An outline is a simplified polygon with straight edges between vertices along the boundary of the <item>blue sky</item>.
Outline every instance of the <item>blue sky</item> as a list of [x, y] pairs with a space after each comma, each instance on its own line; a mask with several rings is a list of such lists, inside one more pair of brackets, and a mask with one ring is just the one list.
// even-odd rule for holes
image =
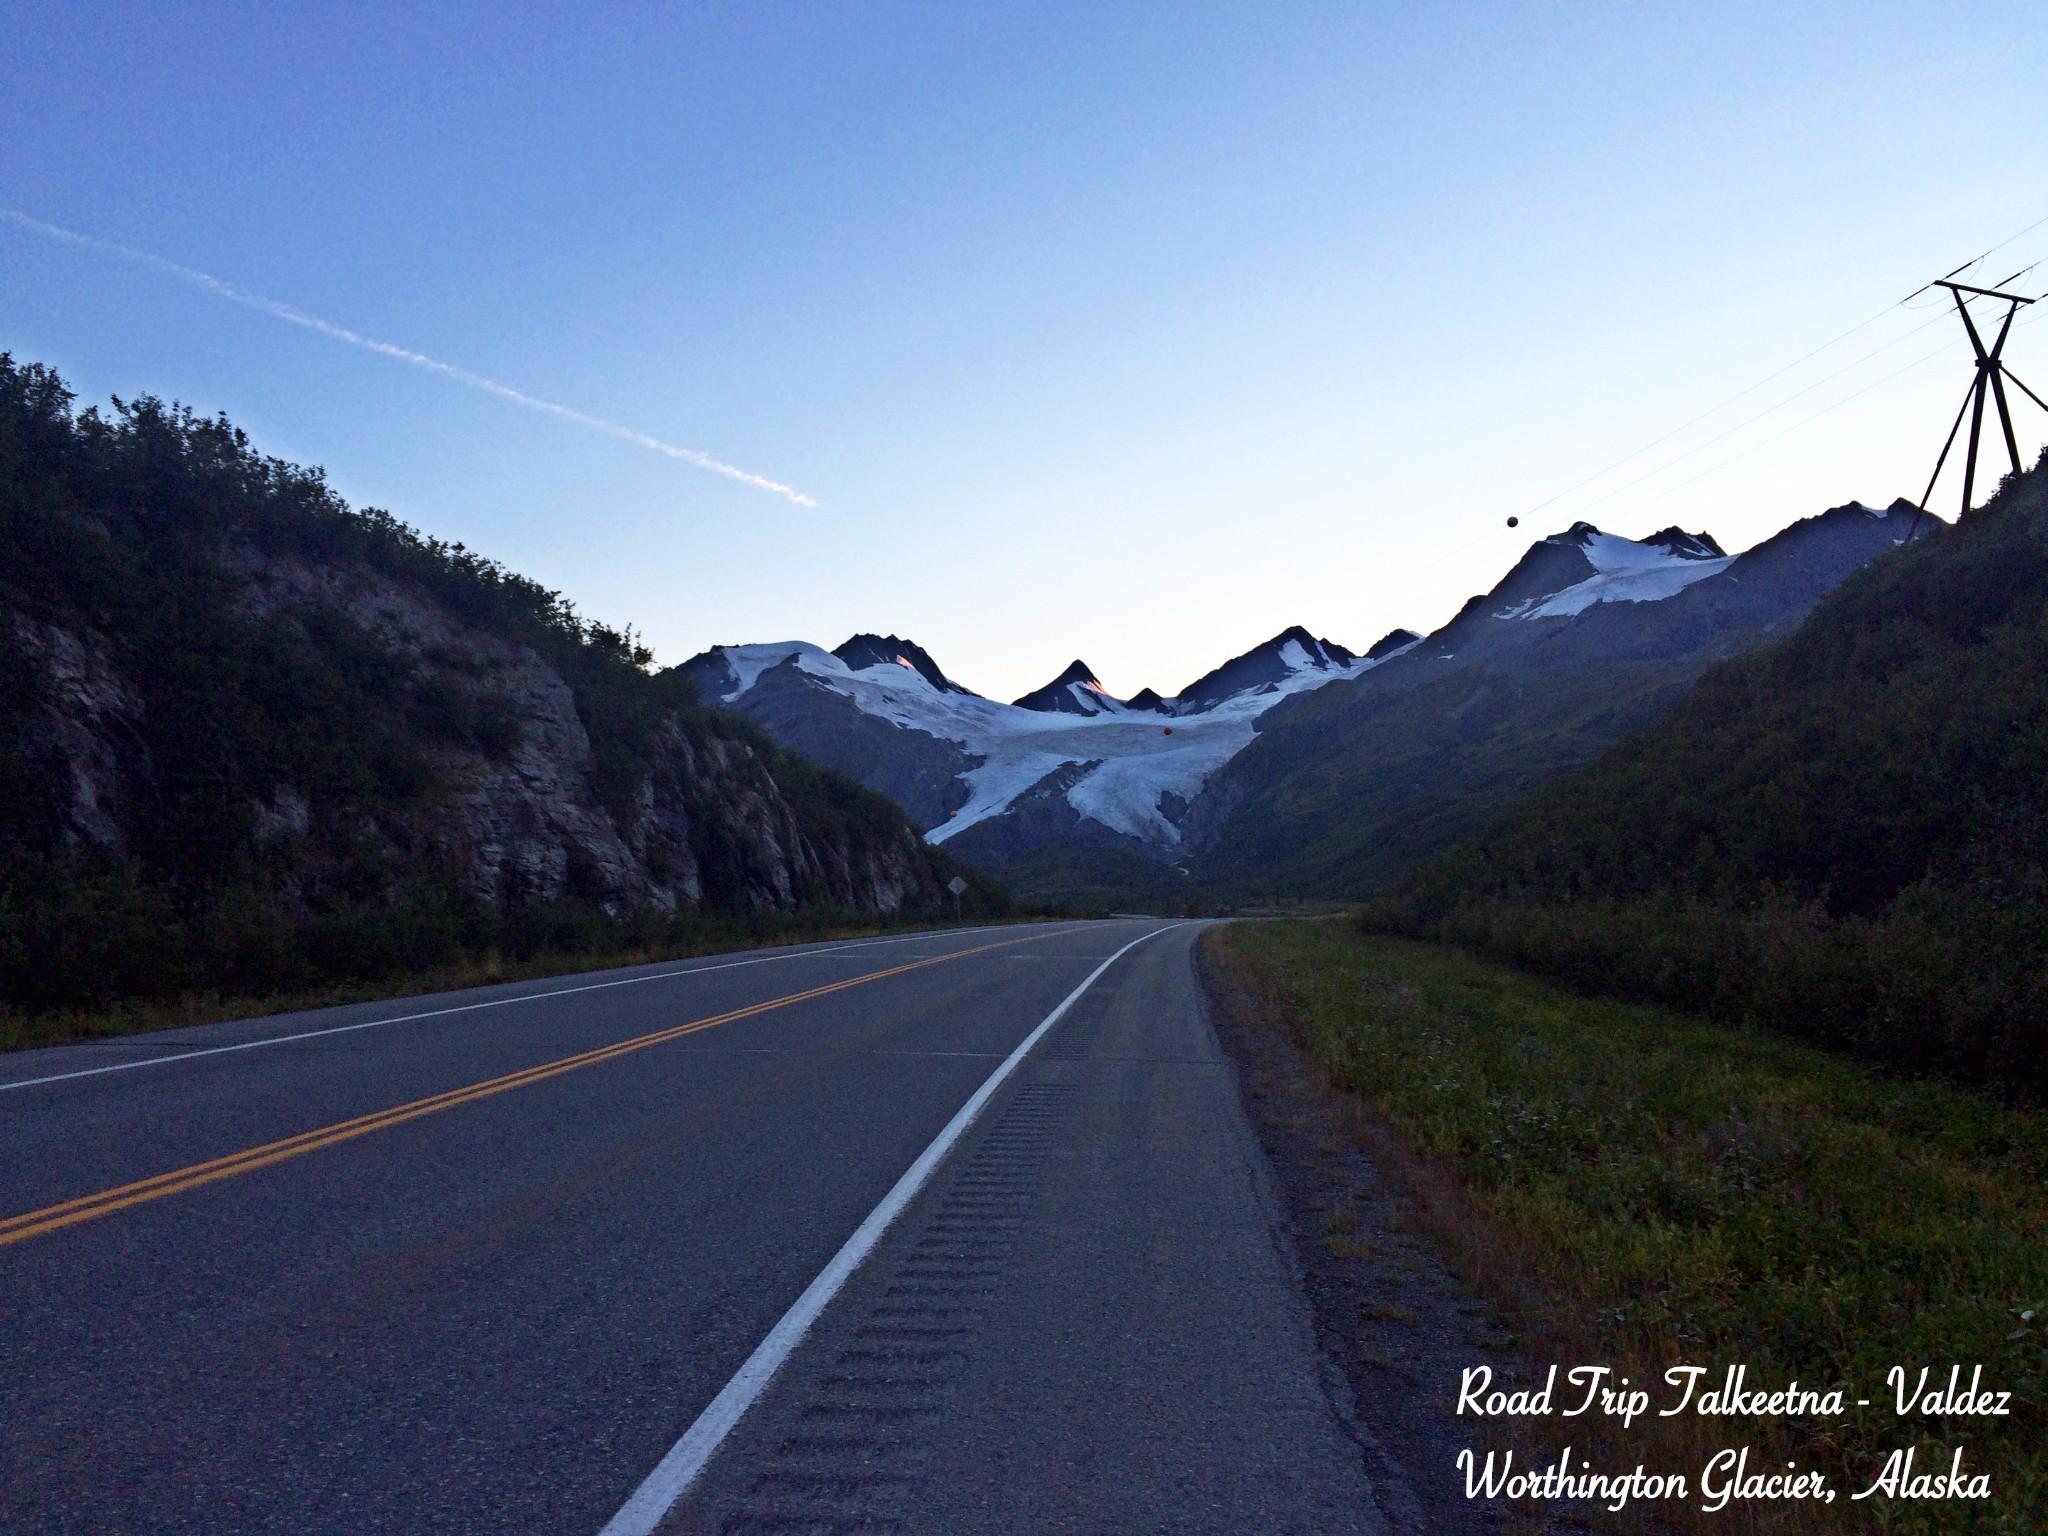
[[[0, 206], [210, 273], [339, 325], [795, 486], [817, 505], [793, 502], [232, 304], [157, 271], [0, 222], [0, 348], [56, 364], [87, 399], [151, 392], [234, 417], [271, 453], [324, 467], [344, 495], [495, 555], [679, 660], [710, 643], [898, 631], [972, 687], [1010, 697], [1082, 655], [1115, 691], [1168, 690], [1294, 621], [1359, 648], [1394, 626], [1439, 624], [1538, 536], [1582, 516], [1625, 535], [1704, 526], [1734, 550], [1835, 502], [1917, 494], [1968, 374], [1954, 320], [1897, 299], [2048, 214], [2048, 30], [2035, 6], [743, 5], [434, 8], [30, 5], [0, 2]], [[1864, 320], [1864, 328], [1601, 480], [1549, 499]], [[1972, 271], [1991, 279], [2048, 256], [2045, 222]], [[2048, 378], [2048, 328], [2017, 330], [2010, 357], [2037, 391]]]

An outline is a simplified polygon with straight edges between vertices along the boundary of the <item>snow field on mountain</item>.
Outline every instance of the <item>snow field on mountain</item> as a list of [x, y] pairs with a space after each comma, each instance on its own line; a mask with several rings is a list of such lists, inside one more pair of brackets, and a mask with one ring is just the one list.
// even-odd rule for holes
[[1066, 800], [1082, 816], [1163, 849], [1178, 847], [1180, 832], [1159, 810], [1160, 798], [1169, 792], [1191, 801], [1211, 774], [1253, 740], [1255, 719], [1286, 696], [1364, 672], [1379, 663], [1364, 659], [1325, 669], [1293, 641], [1281, 653], [1291, 672], [1284, 680], [1226, 699], [1201, 714], [1171, 717], [1116, 707], [1093, 717], [1027, 709], [971, 695], [942, 692], [909, 666], [873, 666], [856, 671], [828, 651], [804, 641], [722, 647], [738, 685], [718, 701], [729, 704], [754, 686], [764, 672], [793, 658], [798, 669], [871, 715], [954, 742], [986, 761], [962, 776], [971, 797], [949, 820], [925, 834], [935, 844], [1005, 810], [1031, 786], [1069, 762], [1103, 761], [1067, 791]]
[[1674, 554], [1660, 545], [1639, 543], [1619, 536], [1595, 532], [1581, 546], [1596, 575], [1544, 598], [1532, 600], [1498, 617], [1530, 619], [1573, 616], [1598, 602], [1640, 602], [1661, 600], [1728, 568], [1736, 557], [1698, 558]]
[[[1286, 696], [1355, 677], [1403, 654], [1402, 649], [1354, 659], [1295, 628], [1226, 663], [1171, 699], [1132, 708], [1102, 692], [1080, 661], [1030, 698], [1035, 703], [1077, 701], [1086, 712], [1051, 707], [1029, 708], [938, 688], [904, 657], [889, 665], [885, 641], [871, 635], [856, 656], [869, 664], [857, 670], [833, 653], [804, 642], [728, 647], [720, 652], [737, 680], [719, 702], [738, 703], [769, 668], [788, 663], [870, 716], [958, 745], [975, 765], [958, 774], [967, 802], [925, 836], [937, 844], [1012, 810], [1032, 788], [1063, 768], [1093, 764], [1060, 791], [1075, 813], [1173, 858], [1183, 845], [1180, 829], [1160, 808], [1163, 796], [1192, 802], [1211, 777], [1255, 739], [1259, 718]], [[1582, 524], [1534, 544], [1517, 569], [1571, 584], [1493, 610], [1491, 621], [1569, 620], [1602, 603], [1654, 604], [1730, 570], [1743, 556], [1720, 555], [1710, 536], [1673, 530], [1639, 542]], [[1813, 540], [1863, 539], [1842, 518], [1884, 516], [1852, 502], [1766, 541], [1794, 561]], [[1512, 624], [1493, 633], [1537, 639], [1537, 633]], [[1429, 658], [1447, 663], [1467, 646]], [[1576, 549], [1587, 564], [1558, 555]]]

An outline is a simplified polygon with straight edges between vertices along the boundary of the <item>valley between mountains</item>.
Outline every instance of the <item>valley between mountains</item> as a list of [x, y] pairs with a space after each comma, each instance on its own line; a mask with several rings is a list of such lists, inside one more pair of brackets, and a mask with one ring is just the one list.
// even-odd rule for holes
[[1855, 568], [1938, 524], [1902, 501], [1882, 510], [1851, 503], [1798, 522], [1752, 549], [1731, 557], [1709, 534], [1668, 529], [1638, 542], [1581, 523], [1535, 543], [1505, 577], [1428, 637], [1396, 627], [1360, 654], [1294, 626], [1172, 694], [1112, 698], [1079, 659], [1042, 687], [1008, 704], [983, 697], [949, 676], [921, 646], [893, 635], [857, 634], [831, 651], [804, 641], [716, 646], [680, 666], [708, 702], [747, 716], [786, 746], [837, 768], [896, 801], [932, 843], [1031, 897], [1058, 899], [1082, 890], [1116, 901], [1281, 891], [1347, 898], [1369, 893], [1470, 832], [1540, 779], [1581, 762], [1671, 705], [1709, 664], [1784, 634]]
[[[1177, 691], [1112, 698], [1082, 660], [1009, 703], [981, 696], [900, 635], [716, 647], [676, 667], [489, 559], [338, 499], [318, 474], [262, 457], [233, 426], [146, 398], [80, 412], [56, 373], [0, 356], [0, 1042], [16, 1047], [0, 1076], [0, 1297], [9, 1530], [305, 1529], [304, 1510], [343, 1511], [333, 1529], [1087, 1529], [1431, 1531], [1507, 1529], [1451, 1479], [1450, 1363], [1485, 1358], [1526, 1382], [1547, 1354], [1646, 1370], [1680, 1348], [1781, 1380], [1877, 1382], [1894, 1361], [1970, 1360], [2038, 1406], [2043, 1285], [2048, 897], [2048, 458], [1950, 526], [1907, 505], [1833, 507], [1739, 553], [1677, 528], [1635, 541], [1579, 523], [1545, 538], [1438, 630], [1391, 630], [1362, 652], [1292, 627]], [[2048, 1502], [2036, 1418], [1925, 1429], [1997, 1487], [1978, 1519], [1898, 1517], [1898, 1532], [2035, 1529]], [[1898, 1445], [1866, 1422], [1769, 1431], [1757, 1444], [1859, 1487]], [[1346, 921], [1211, 923], [1217, 909], [1273, 894], [1353, 901]], [[1677, 1427], [1588, 1454], [1696, 1466], [1700, 1446]]]
[[1212, 909], [1271, 895], [1366, 899], [1480, 830], [1521, 796], [1664, 714], [1712, 664], [1781, 639], [1860, 566], [1946, 526], [1906, 505], [1833, 507], [1739, 553], [1675, 527], [1636, 541], [1580, 523], [1532, 543], [1516, 565], [1433, 634], [1391, 627], [1361, 651], [1294, 626], [1167, 694], [1111, 697], [1082, 659], [1012, 702], [982, 697], [910, 638], [863, 632], [830, 650], [803, 640], [718, 646], [665, 669], [627, 633], [581, 619], [563, 596], [380, 511], [348, 508], [315, 473], [263, 457], [236, 428], [147, 398], [81, 412], [54, 371], [0, 358], [0, 446], [7, 466], [0, 562], [0, 846], [0, 1000], [33, 1018], [201, 994], [254, 999], [508, 958], [674, 951], [804, 924], [922, 922], [958, 912]]

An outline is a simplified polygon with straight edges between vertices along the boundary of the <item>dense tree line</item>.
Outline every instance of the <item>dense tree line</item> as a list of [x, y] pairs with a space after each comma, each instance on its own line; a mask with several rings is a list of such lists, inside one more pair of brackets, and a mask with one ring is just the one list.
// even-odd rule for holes
[[[383, 511], [351, 509], [312, 471], [259, 454], [236, 427], [148, 397], [83, 411], [52, 369], [0, 356], [0, 1002], [38, 1008], [204, 989], [261, 992], [419, 968], [472, 952], [594, 948], [659, 940], [675, 923], [664, 915], [603, 909], [591, 901], [493, 902], [421, 857], [409, 832], [432, 807], [444, 747], [502, 759], [521, 729], [511, 704], [485, 687], [453, 687], [341, 609], [316, 603], [250, 604], [247, 564], [370, 572], [428, 597], [463, 625], [535, 652], [568, 684], [590, 739], [589, 789], [623, 826], [636, 812], [664, 733], [751, 752], [812, 833], [865, 847], [904, 837], [901, 812], [851, 781], [782, 750], [750, 723], [703, 706], [680, 674], [655, 671], [636, 636], [583, 618], [558, 594], [463, 547], [424, 536]], [[63, 674], [49, 635], [87, 636], [140, 708], [113, 711], [106, 750], [146, 803], [126, 807], [118, 849], [77, 836], [75, 754], [50, 728], [53, 689], [91, 687]], [[691, 852], [703, 884], [702, 912], [746, 918], [744, 855], [714, 805], [693, 819]], [[256, 825], [282, 785], [309, 804], [323, 855], [318, 881], [283, 865]], [[932, 891], [952, 872], [949, 861], [918, 844]], [[1000, 893], [979, 881], [970, 897], [985, 909]], [[798, 890], [795, 904], [817, 906], [821, 892]]]
[[1537, 791], [1482, 835], [1426, 867], [1366, 914], [1372, 926], [1473, 945], [1583, 986], [1749, 1020], [1855, 1050], [1889, 1064], [2039, 1092], [2048, 1086], [2048, 452], [1952, 529], [1877, 560], [1822, 602], [1787, 642], [1719, 665], [1670, 713], [1584, 769]]

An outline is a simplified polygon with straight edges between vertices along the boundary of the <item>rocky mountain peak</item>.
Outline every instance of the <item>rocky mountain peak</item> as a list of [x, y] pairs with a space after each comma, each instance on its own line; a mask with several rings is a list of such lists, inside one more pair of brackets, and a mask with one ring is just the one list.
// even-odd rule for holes
[[1726, 558], [1726, 553], [1710, 533], [1703, 530], [1696, 534], [1687, 533], [1675, 525], [1640, 540], [1643, 545], [1658, 547], [1680, 558], [1693, 559], [1709, 559]]
[[1404, 628], [1396, 628], [1373, 644], [1365, 654], [1367, 659], [1378, 661], [1421, 640], [1422, 636], [1415, 632]]
[[1493, 589], [1471, 598], [1447, 626], [1433, 640], [1472, 620], [1507, 613], [1593, 577], [1597, 572], [1585, 549], [1601, 531], [1582, 520], [1561, 533], [1536, 541]]
[[973, 691], [949, 679], [925, 650], [913, 642], [893, 635], [881, 636], [869, 633], [860, 633], [852, 636], [831, 652], [852, 670], [860, 671], [879, 666], [901, 665], [916, 672], [939, 691], [974, 696]]
[[1355, 653], [1331, 640], [1315, 638], [1305, 627], [1295, 625], [1216, 668], [1182, 690], [1175, 702], [1175, 713], [1187, 714], [1202, 712], [1228, 699], [1253, 691], [1271, 688], [1302, 670], [1340, 671], [1358, 659]]
[[1085, 662], [1077, 659], [1051, 682], [1013, 701], [1014, 706], [1037, 711], [1093, 715], [1103, 713], [1116, 706]]

